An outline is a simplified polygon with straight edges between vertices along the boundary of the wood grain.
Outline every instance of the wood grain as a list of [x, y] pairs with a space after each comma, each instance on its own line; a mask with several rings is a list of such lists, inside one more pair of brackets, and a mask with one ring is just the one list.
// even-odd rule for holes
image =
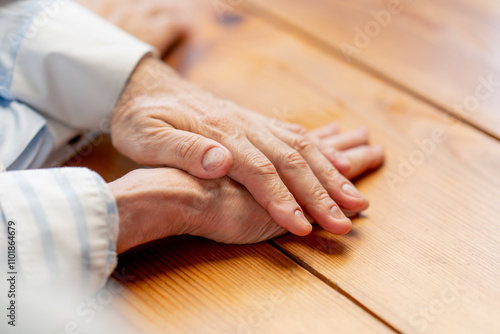
[[[295, 34], [345, 61], [351, 61], [377, 76], [437, 107], [455, 114], [494, 136], [500, 139], [500, 88], [500, 8], [497, 2], [489, 0], [447, 0], [443, 1], [423, 0], [384, 0], [380, 1], [362, 0], [343, 1], [339, 0], [279, 0], [273, 1], [259, 0], [237, 1], [225, 0], [231, 6], [251, 8], [282, 28]], [[493, 86], [482, 84], [490, 78], [494, 82]], [[392, 7], [393, 3], [399, 3], [400, 7]]]
[[[500, 198], [500, 144], [477, 130], [446, 117], [443, 113], [338, 59], [317, 50], [310, 44], [288, 35], [257, 19], [244, 17], [222, 20], [214, 14], [212, 25], [206, 24], [191, 53], [190, 63], [183, 69], [186, 76], [206, 88], [265, 114], [313, 128], [339, 119], [347, 130], [363, 123], [369, 127], [374, 142], [387, 146], [387, 162], [383, 168], [358, 182], [359, 187], [371, 201], [372, 205], [362, 218], [356, 219], [353, 231], [347, 236], [337, 237], [318, 230], [306, 238], [288, 236], [275, 240], [278, 245], [319, 277], [353, 298], [400, 330], [411, 332], [453, 333], [484, 332], [499, 332], [500, 325], [495, 318], [500, 311], [500, 294], [498, 256], [500, 252], [500, 217], [498, 209]], [[444, 139], [435, 141], [436, 134], [442, 134]]]
[[146, 325], [152, 325], [161, 333], [280, 333], [284, 332], [303, 333], [309, 332], [320, 333], [386, 333], [391, 331], [339, 293], [329, 287], [288, 258], [266, 243], [246, 246], [234, 246], [219, 244], [204, 239], [184, 236], [166, 239], [144, 245], [122, 255], [116, 272], [120, 273], [125, 269], [126, 275], [119, 279], [125, 288], [121, 293], [122, 302], [117, 306], [134, 323], [142, 329]]

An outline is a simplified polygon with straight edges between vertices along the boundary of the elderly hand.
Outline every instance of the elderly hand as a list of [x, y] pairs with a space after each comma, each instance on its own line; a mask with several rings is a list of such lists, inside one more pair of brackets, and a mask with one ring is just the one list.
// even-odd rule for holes
[[[259, 242], [283, 234], [286, 230], [274, 222], [267, 212], [258, 204], [244, 187], [227, 177], [214, 180], [201, 180], [181, 170], [167, 168], [158, 168], [133, 171], [122, 178], [108, 184], [117, 201], [120, 219], [120, 225], [117, 249], [119, 253], [143, 243], [172, 235], [188, 234], [205, 237], [219, 242], [240, 244]], [[378, 167], [383, 162], [383, 149], [379, 146], [368, 146], [367, 141], [367, 132], [362, 129], [344, 134], [337, 134], [334, 125], [311, 132], [322, 145], [342, 150], [350, 165], [347, 175], [352, 178], [356, 177], [371, 169]]]
[[145, 57], [134, 72], [115, 109], [112, 121], [111, 132], [113, 143], [117, 149], [137, 162], [146, 165], [175, 167], [203, 179], [214, 179], [227, 175], [244, 186], [261, 206], [266, 209], [276, 223], [295, 234], [308, 235], [312, 227], [303, 214], [302, 206], [320, 226], [335, 234], [344, 234], [350, 230], [351, 222], [343, 213], [342, 209], [352, 212], [358, 212], [368, 207], [368, 202], [346, 178], [340, 174], [325, 155], [335, 160], [334, 149], [322, 152], [301, 126], [276, 121], [240, 107], [232, 103], [219, 99], [182, 79], [162, 62], [151, 57]]

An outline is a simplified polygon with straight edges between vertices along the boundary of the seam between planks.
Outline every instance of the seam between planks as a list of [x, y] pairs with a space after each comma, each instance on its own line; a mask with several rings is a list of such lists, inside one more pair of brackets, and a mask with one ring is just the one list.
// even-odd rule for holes
[[[326, 42], [285, 19], [253, 3], [249, 4], [245, 3], [242, 7], [250, 13], [262, 19], [267, 23], [272, 25], [282, 31], [291, 33], [291, 35], [310, 45], [332, 57], [339, 59], [344, 59], [342, 52], [336, 47]], [[424, 95], [419, 93], [398, 81], [383, 73], [375, 69], [363, 62], [353, 58], [351, 62], [345, 64], [359, 69], [373, 77], [386, 83], [394, 88], [426, 104], [456, 120], [472, 128], [497, 141], [500, 141], [500, 136], [492, 132], [477, 125], [455, 113], [451, 112], [447, 107]]]
[[400, 334], [403, 333], [394, 326], [370, 309], [359, 301], [345, 290], [340, 287], [334, 282], [332, 281], [298, 257], [284, 249], [273, 241], [274, 240], [269, 240], [268, 243], [284, 255], [286, 256], [331, 288], [332, 288], [371, 316], [378, 321], [391, 330], [396, 333]]

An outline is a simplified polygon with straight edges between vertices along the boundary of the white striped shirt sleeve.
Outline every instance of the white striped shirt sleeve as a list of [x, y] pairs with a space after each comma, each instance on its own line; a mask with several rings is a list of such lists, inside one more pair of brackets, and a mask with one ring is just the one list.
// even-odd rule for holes
[[32, 286], [48, 286], [55, 285], [80, 291], [91, 292], [104, 285], [117, 264], [116, 245], [118, 233], [118, 215], [115, 201], [107, 185], [98, 174], [85, 168], [59, 168], [52, 169], [0, 172], [0, 239], [7, 239], [7, 224], [13, 221], [16, 232], [16, 255], [21, 279]]
[[158, 52], [151, 46], [141, 41], [76, 3], [72, 1], [39, 1], [41, 10], [28, 28], [19, 46], [12, 77], [11, 91], [15, 99], [29, 105], [38, 111], [76, 129], [88, 128], [105, 130], [107, 119], [113, 110], [132, 71], [144, 55]]

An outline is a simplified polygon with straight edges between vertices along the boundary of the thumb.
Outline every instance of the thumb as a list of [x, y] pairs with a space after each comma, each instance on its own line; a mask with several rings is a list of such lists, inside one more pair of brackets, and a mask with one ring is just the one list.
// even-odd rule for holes
[[197, 177], [204, 179], [213, 179], [223, 177], [228, 173], [232, 166], [233, 160], [232, 155], [228, 149], [221, 144], [215, 141], [194, 133], [173, 129], [167, 132], [162, 134], [162, 141], [155, 160], [160, 164], [171, 166], [185, 171]]

